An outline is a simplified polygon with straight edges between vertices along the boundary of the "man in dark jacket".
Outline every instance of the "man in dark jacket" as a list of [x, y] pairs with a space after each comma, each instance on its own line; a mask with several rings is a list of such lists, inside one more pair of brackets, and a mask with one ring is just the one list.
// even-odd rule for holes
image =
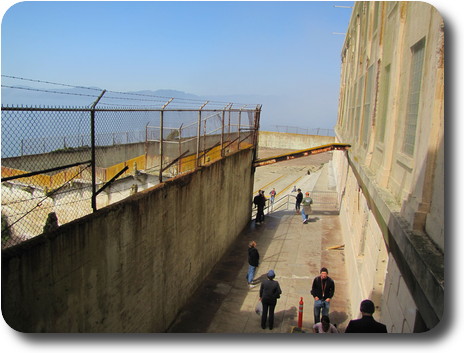
[[320, 275], [314, 278], [312, 286], [311, 295], [315, 298], [314, 307], [314, 324], [320, 322], [321, 310], [323, 315], [329, 316], [330, 303], [331, 299], [334, 295], [335, 287], [334, 281], [328, 276], [328, 272], [327, 268], [323, 267], [320, 271]]
[[258, 225], [262, 222], [264, 221], [264, 209], [266, 201], [266, 199], [264, 195], [264, 190], [259, 190], [258, 195], [255, 196], [253, 200], [253, 204], [257, 207], [257, 212], [255, 221]]
[[345, 333], [388, 333], [385, 325], [376, 321], [372, 316], [375, 310], [374, 302], [368, 300], [361, 301], [360, 310], [362, 314], [362, 318], [355, 320], [351, 320], [346, 328]]
[[247, 276], [247, 280], [249, 287], [249, 288], [253, 288], [255, 285], [253, 284], [253, 280], [255, 275], [256, 269], [259, 265], [259, 253], [257, 249], [256, 248], [256, 242], [252, 240], [249, 244], [248, 253], [248, 260], [249, 266]]
[[301, 189], [296, 190], [298, 191], [296, 198], [296, 213], [299, 214], [300, 212], [300, 206], [303, 199], [303, 192], [302, 194]]
[[273, 270], [269, 270], [267, 275], [268, 279], [261, 283], [260, 292], [259, 296], [263, 306], [263, 310], [261, 320], [261, 326], [264, 330], [266, 327], [266, 323], [268, 316], [269, 311], [269, 329], [272, 330], [274, 322], [274, 312], [277, 300], [282, 292], [279, 284], [276, 280], [274, 282], [275, 274]]

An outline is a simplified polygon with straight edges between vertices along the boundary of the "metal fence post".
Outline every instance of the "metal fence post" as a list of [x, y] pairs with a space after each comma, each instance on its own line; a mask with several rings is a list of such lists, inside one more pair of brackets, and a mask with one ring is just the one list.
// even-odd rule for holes
[[224, 148], [223, 150], [224, 142], [224, 137], [225, 119], [225, 110], [227, 109], [228, 105], [226, 105], [226, 106], [222, 112], [221, 121], [221, 157], [225, 156], [224, 155]]
[[103, 96], [107, 90], [103, 90], [100, 95], [92, 105], [90, 113], [91, 113], [91, 163], [92, 185], [92, 198], [91, 200], [93, 212], [97, 211], [96, 198], [97, 194], [96, 189], [96, 160], [95, 155], [96, 157], [95, 148], [95, 108], [98, 103]]
[[160, 114], [160, 144], [159, 148], [160, 158], [160, 167], [159, 178], [159, 182], [162, 183], [163, 162], [163, 155], [164, 151], [163, 146], [164, 135], [163, 137], [164, 127], [164, 109], [171, 103], [174, 98], [170, 98], [168, 102], [165, 103], [161, 109]]
[[[179, 157], [182, 153], [182, 129], [183, 123], [182, 123], [178, 130], [179, 131], [179, 135], [178, 138], [179, 140], [178, 149]], [[178, 166], [177, 173], [178, 175], [181, 171], [181, 160], [183, 159], [179, 158], [178, 162]]]
[[200, 145], [201, 129], [201, 113], [203, 108], [207, 105], [209, 101], [207, 101], [199, 108], [198, 115], [197, 135], [196, 157], [195, 164], [195, 169], [198, 168], [199, 164]]
[[240, 150], [240, 136], [241, 120], [241, 115], [243, 107], [242, 107], [239, 112], [238, 119], [238, 135], [237, 150]]

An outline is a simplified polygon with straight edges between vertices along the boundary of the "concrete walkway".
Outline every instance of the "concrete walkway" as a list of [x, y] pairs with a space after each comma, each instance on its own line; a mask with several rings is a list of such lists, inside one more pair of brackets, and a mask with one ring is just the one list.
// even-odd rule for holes
[[[330, 310], [330, 320], [343, 332], [351, 316], [348, 311], [347, 292], [348, 281], [345, 269], [344, 248], [327, 249], [344, 245], [338, 215], [331, 212], [314, 210], [309, 223], [303, 224], [300, 215], [295, 213], [293, 204], [288, 210], [283, 208], [266, 216], [263, 224], [256, 226], [252, 220], [248, 227], [240, 235], [220, 262], [213, 268], [211, 273], [192, 297], [191, 302], [182, 310], [177, 320], [167, 332], [199, 333], [291, 333], [298, 323], [298, 307], [301, 296], [304, 300], [303, 331], [312, 334], [313, 316], [313, 299], [310, 293], [313, 278], [318, 275], [321, 267], [327, 267], [331, 278], [335, 281], [335, 293]], [[264, 280], [269, 269], [274, 270], [283, 292], [276, 304], [274, 330], [260, 328], [260, 318], [254, 310], [259, 298], [259, 285], [249, 290], [245, 276], [248, 268], [247, 256], [248, 242], [255, 239], [260, 256], [260, 263], [255, 279]], [[332, 189], [330, 182], [330, 163], [326, 163], [319, 173], [312, 173], [310, 177], [301, 178], [299, 186], [303, 191], [316, 189], [320, 191]]]

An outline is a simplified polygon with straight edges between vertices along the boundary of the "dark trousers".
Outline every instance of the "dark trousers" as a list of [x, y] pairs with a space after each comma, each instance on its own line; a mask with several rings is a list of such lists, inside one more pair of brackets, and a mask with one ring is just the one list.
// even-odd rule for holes
[[256, 217], [256, 222], [263, 222], [264, 220], [264, 207], [262, 207], [258, 206]]
[[261, 320], [261, 326], [264, 330], [266, 327], [266, 322], [268, 318], [268, 311], [269, 313], [269, 328], [273, 330], [274, 318], [274, 312], [276, 304], [276, 303], [271, 304], [263, 301], [262, 303], [263, 307], [263, 310]]

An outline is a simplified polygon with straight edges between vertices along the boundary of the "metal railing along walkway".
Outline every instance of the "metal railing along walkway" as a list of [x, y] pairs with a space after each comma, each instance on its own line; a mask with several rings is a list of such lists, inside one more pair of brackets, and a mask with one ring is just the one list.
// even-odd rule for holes
[[[339, 202], [338, 193], [335, 191], [325, 191], [313, 190], [310, 195], [313, 200], [312, 209], [314, 214], [322, 213], [327, 212], [339, 214]], [[287, 194], [273, 202], [269, 199], [266, 200], [266, 205], [264, 209], [264, 213], [268, 215], [280, 210], [295, 210], [296, 202], [296, 195], [291, 194]], [[252, 208], [252, 219], [255, 219], [257, 211], [257, 208]]]

